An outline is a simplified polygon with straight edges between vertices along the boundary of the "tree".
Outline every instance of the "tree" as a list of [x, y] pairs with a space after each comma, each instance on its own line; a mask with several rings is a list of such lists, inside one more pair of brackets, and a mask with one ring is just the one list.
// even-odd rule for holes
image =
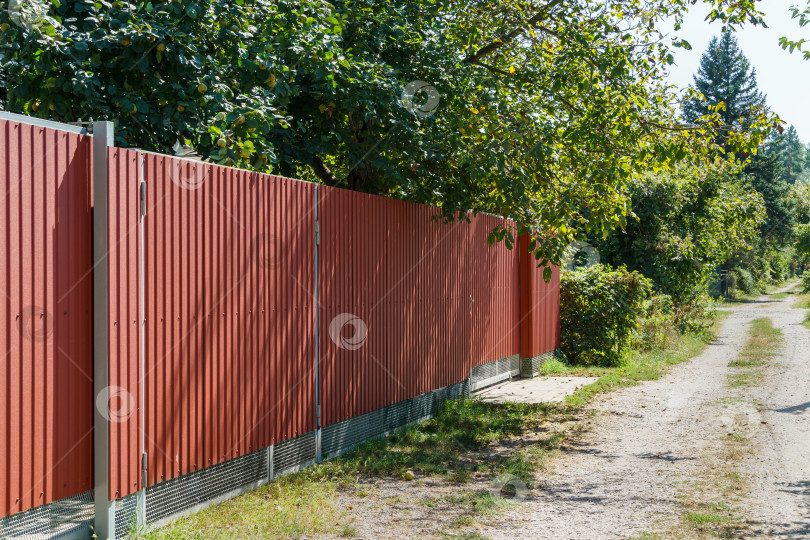
[[[662, 81], [675, 44], [660, 39], [654, 25], [666, 17], [682, 18], [687, 0], [656, 0], [651, 3], [613, 1], [509, 0], [495, 4], [482, 0], [326, 0], [232, 2], [228, 0], [179, 0], [160, 4], [67, 0], [48, 4], [48, 16], [21, 23], [10, 14], [0, 12], [0, 51], [10, 110], [60, 120], [114, 118], [119, 144], [167, 152], [180, 140], [209, 160], [256, 170], [274, 172], [439, 206], [448, 220], [481, 210], [512, 218], [520, 225], [536, 225], [534, 248], [540, 262], [556, 259], [578, 234], [604, 232], [626, 221], [626, 184], [649, 167], [668, 167], [680, 160], [706, 160], [712, 158], [714, 117], [696, 129], [681, 126], [673, 105], [677, 98]], [[731, 27], [762, 18], [751, 0], [717, 0], [711, 17]], [[764, 119], [747, 134], [728, 134], [728, 144], [757, 145], [767, 123]], [[512, 243], [517, 230], [500, 229], [491, 238]]]
[[792, 124], [787, 130], [781, 133], [775, 132], [772, 140], [768, 142], [766, 149], [766, 153], [775, 153], [781, 165], [782, 171], [781, 179], [789, 184], [793, 184], [800, 178], [806, 167], [806, 149], [799, 138], [795, 128]]
[[[797, 40], [791, 39], [783, 35], [779, 40], [780, 45], [783, 49], [788, 50], [792, 53], [796, 50], [801, 52], [805, 60], [810, 60], [810, 50], [803, 50], [803, 45], [808, 41], [804, 38], [796, 39]], [[796, 20], [799, 26], [803, 28], [810, 23], [810, 1], [804, 9], [795, 5], [790, 7], [791, 14], [791, 18]]]
[[[729, 32], [723, 32], [720, 37], [714, 37], [701, 58], [698, 72], [694, 77], [694, 86], [702, 95], [704, 99], [691, 99], [685, 102], [683, 110], [684, 118], [690, 122], [696, 122], [708, 114], [717, 111], [725, 128], [733, 130], [746, 130], [750, 128], [759, 110], [765, 107], [765, 97], [757, 88], [756, 73], [739, 47], [736, 38]], [[725, 143], [725, 136], [721, 136], [719, 143]]]
[[658, 290], [671, 296], [674, 304], [683, 309], [694, 305], [705, 292], [707, 281], [712, 272], [732, 255], [735, 250], [750, 248], [755, 244], [760, 225], [765, 220], [765, 209], [761, 195], [740, 180], [736, 163], [724, 162], [705, 169], [690, 167], [679, 167], [670, 172], [651, 175], [633, 182], [630, 189], [633, 211], [637, 219], [631, 219], [624, 230], [616, 231], [604, 240], [594, 239], [605, 261], [615, 266], [625, 265], [652, 280]]
[[791, 195], [790, 185], [782, 179], [783, 170], [777, 153], [754, 155], [745, 166], [744, 172], [754, 189], [762, 195], [764, 201], [767, 217], [761, 227], [760, 236], [764, 244], [781, 248], [789, 244], [792, 240], [796, 222], [795, 203]]

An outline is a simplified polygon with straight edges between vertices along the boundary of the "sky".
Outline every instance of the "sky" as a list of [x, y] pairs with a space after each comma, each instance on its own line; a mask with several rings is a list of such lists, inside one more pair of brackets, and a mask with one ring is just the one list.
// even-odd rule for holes
[[[755, 69], [759, 89], [767, 96], [767, 103], [788, 125], [793, 124], [804, 144], [810, 141], [810, 61], [803, 60], [800, 52], [795, 50], [793, 54], [779, 48], [779, 37], [784, 36], [794, 39], [804, 36], [810, 39], [810, 27], [800, 28], [797, 21], [790, 19], [789, 6], [798, 4], [806, 5], [805, 0], [763, 0], [757, 3], [759, 10], [765, 13], [765, 21], [769, 28], [747, 25], [736, 32], [740, 47]], [[697, 72], [701, 55], [706, 49], [712, 37], [721, 33], [720, 22], [709, 23], [704, 20], [711, 8], [706, 4], [700, 2], [691, 7], [677, 35], [692, 44], [692, 50], [674, 49], [675, 64], [671, 70], [669, 81], [679, 87], [685, 88], [693, 83], [693, 75]]]

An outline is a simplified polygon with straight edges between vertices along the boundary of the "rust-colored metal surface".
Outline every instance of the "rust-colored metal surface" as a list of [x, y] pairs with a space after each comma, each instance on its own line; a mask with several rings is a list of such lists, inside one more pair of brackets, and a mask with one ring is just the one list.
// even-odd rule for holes
[[146, 446], [148, 454], [148, 483], [152, 484], [234, 458], [315, 429], [315, 356], [314, 341], [315, 289], [315, 185], [303, 182], [145, 153], [144, 173], [148, 188], [145, 224], [146, 300]]
[[472, 217], [472, 223], [458, 222], [447, 224], [431, 219], [438, 209], [334, 188], [320, 187], [320, 210], [321, 232], [319, 275], [320, 299], [320, 337], [323, 425], [328, 425], [463, 380], [472, 366], [518, 353], [518, 264], [516, 251], [509, 251], [501, 243], [489, 248], [486, 238], [497, 219], [484, 216]]
[[[466, 379], [474, 366], [516, 354], [535, 356], [559, 347], [559, 273], [546, 284], [521, 238], [518, 250], [488, 245], [487, 236], [500, 219], [484, 215], [448, 224], [435, 219], [437, 208], [171, 157], [113, 148], [107, 154], [109, 181], [109, 323], [110, 499], [118, 499], [141, 489], [141, 451], [147, 451], [148, 485], [220, 463], [316, 429], [316, 333], [319, 347], [322, 425], [332, 424]], [[0, 517], [92, 489], [93, 422], [91, 144], [87, 136], [0, 120], [0, 260], [0, 300], [3, 310], [0, 344], [0, 411]], [[140, 180], [146, 180], [145, 218], [141, 215]], [[316, 276], [316, 229], [321, 232]]]
[[502, 242], [489, 246], [487, 240], [489, 233], [504, 219], [480, 215], [472, 219], [466, 257], [474, 263], [465, 273], [469, 280], [472, 300], [472, 327], [469, 354], [469, 368], [504, 357], [519, 354], [519, 271], [518, 250], [508, 250]]
[[142, 424], [141, 351], [142, 325], [141, 302], [139, 171], [141, 155], [139, 151], [112, 148], [108, 150], [108, 219], [109, 361], [109, 391], [105, 397], [108, 404], [110, 432], [109, 461], [110, 481], [110, 501], [135, 492], [141, 488]]
[[543, 278], [543, 267], [537, 268], [537, 262], [529, 251], [529, 237], [523, 234], [519, 239], [517, 248], [519, 252], [520, 267], [520, 353], [522, 357], [532, 357], [552, 351], [560, 347], [559, 304], [560, 297], [559, 282], [559, 267], [552, 265], [552, 276], [548, 283]]
[[0, 465], [0, 518], [92, 489], [92, 359], [92, 241], [90, 175], [91, 139], [87, 136], [0, 119], [0, 297]]

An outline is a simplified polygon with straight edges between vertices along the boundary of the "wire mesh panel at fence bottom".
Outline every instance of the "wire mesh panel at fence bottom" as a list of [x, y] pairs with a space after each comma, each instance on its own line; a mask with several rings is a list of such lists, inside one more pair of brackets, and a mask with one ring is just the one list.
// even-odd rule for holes
[[[292, 473], [315, 463], [317, 439], [313, 431], [247, 455], [153, 485], [146, 489], [146, 523], [151, 526], [162, 525], [172, 519], [192, 513], [255, 488], [278, 476]], [[322, 430], [322, 454], [331, 457], [348, 451], [363, 442], [386, 435], [400, 427], [435, 416], [443, 401], [467, 396], [469, 388], [468, 380], [464, 381], [405, 400], [357, 417], [328, 426]], [[136, 494], [116, 500], [116, 538], [124, 538], [134, 529], [136, 522]]]
[[90, 536], [90, 527], [94, 519], [92, 490], [80, 494], [34, 508], [30, 510], [0, 519], [0, 538], [6, 540], [34, 540], [60, 538], [85, 538]]

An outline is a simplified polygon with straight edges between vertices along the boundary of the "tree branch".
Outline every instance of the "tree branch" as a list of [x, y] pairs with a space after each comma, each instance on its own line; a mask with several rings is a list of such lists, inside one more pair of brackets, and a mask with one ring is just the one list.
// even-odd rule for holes
[[549, 11], [562, 2], [562, 0], [551, 0], [543, 9], [527, 21], [524, 25], [517, 28], [500, 39], [492, 42], [464, 58], [463, 63], [478, 64], [480, 60], [493, 52], [503, 46], [510, 43], [522, 34], [527, 28], [535, 25], [544, 19], [548, 15]]
[[338, 184], [338, 179], [330, 169], [318, 155], [313, 155], [311, 165], [316, 176], [325, 183], [332, 185]]

